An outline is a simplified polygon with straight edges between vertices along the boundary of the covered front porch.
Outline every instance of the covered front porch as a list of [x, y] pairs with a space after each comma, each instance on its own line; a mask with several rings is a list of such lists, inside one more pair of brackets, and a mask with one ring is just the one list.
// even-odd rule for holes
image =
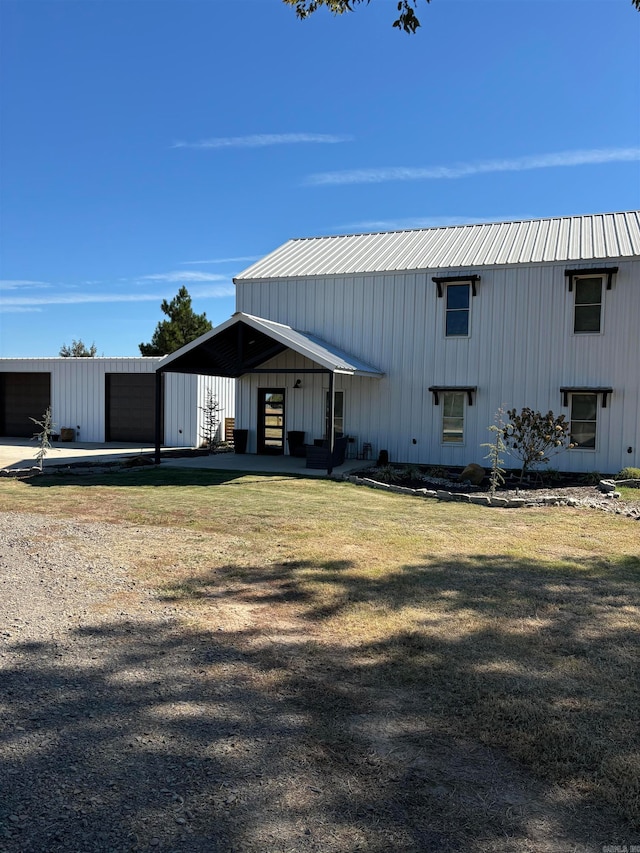
[[[162, 403], [162, 374], [168, 372], [201, 374], [239, 379], [236, 407], [236, 428], [243, 431], [249, 453], [260, 458], [298, 456], [287, 446], [293, 432], [306, 437], [302, 440], [309, 445], [324, 442], [326, 449], [326, 472], [331, 475], [334, 466], [342, 463], [345, 440], [342, 436], [351, 433], [344, 409], [345, 384], [352, 387], [356, 382], [361, 399], [363, 394], [362, 380], [381, 379], [383, 373], [352, 355], [315, 336], [263, 318], [238, 312], [226, 322], [161, 361], [156, 374], [157, 438], [160, 434]], [[156, 440], [156, 462], [160, 463], [160, 444]], [[346, 457], [358, 455], [350, 447]]]

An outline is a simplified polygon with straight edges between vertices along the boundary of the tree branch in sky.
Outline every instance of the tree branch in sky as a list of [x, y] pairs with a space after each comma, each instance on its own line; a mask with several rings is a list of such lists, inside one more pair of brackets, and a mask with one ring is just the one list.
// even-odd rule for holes
[[[333, 13], [337, 15], [353, 11], [355, 6], [361, 3], [369, 4], [370, 0], [282, 0], [295, 8], [296, 14], [300, 19], [306, 18], [322, 6], [326, 7]], [[393, 23], [393, 27], [400, 29], [407, 33], [415, 33], [420, 24], [414, 10], [417, 6], [418, 0], [397, 0], [398, 17]], [[640, 3], [640, 0], [634, 0], [634, 4]]]

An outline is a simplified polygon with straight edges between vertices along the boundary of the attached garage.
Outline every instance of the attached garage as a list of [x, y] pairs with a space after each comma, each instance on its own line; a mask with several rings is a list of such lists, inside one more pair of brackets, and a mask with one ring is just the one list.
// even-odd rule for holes
[[30, 418], [41, 420], [44, 413], [51, 404], [51, 374], [47, 372], [22, 373], [18, 372], [0, 372], [0, 434], [5, 436], [26, 437], [32, 437], [37, 428]]
[[[58, 358], [0, 359], [0, 435], [15, 437], [31, 437], [36, 429], [28, 417], [40, 418], [50, 405], [56, 430], [71, 429], [77, 442], [128, 442], [152, 446], [155, 442], [155, 392], [156, 368], [161, 361], [159, 357], [92, 358]], [[164, 445], [172, 447], [199, 447], [203, 440], [203, 407], [209, 393], [213, 393], [219, 403], [221, 420], [235, 417], [235, 380], [219, 376], [167, 374], [164, 378], [164, 402], [161, 425]]]
[[133, 373], [107, 373], [105, 378], [106, 406], [106, 441], [151, 443], [155, 442], [155, 374]]

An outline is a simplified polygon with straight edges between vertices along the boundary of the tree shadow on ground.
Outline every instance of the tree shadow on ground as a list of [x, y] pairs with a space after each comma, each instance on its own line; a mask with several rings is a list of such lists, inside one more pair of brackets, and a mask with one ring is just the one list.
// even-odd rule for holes
[[396, 574], [372, 580], [346, 562], [279, 564], [267, 568], [228, 566], [164, 590], [160, 598], [195, 608], [220, 607], [241, 604], [251, 608], [251, 626], [205, 630], [162, 618], [98, 620], [48, 641], [7, 645], [3, 671], [0, 837], [8, 853], [36, 851], [288, 851], [497, 851], [592, 850], [630, 838], [633, 815], [621, 816], [625, 803], [633, 803], [633, 753], [637, 754], [638, 685], [633, 672], [639, 631], [628, 615], [637, 604], [634, 557], [607, 577], [602, 564], [583, 569], [482, 555], [446, 565], [430, 559]]
[[138, 486], [167, 487], [232, 485], [248, 478], [262, 479], [266, 477], [275, 482], [296, 479], [305, 479], [304, 473], [276, 474], [268, 472], [221, 470], [169, 467], [150, 467], [131, 471], [124, 469], [113, 471], [90, 472], [84, 473], [81, 468], [75, 473], [63, 470], [55, 472], [45, 470], [44, 474], [24, 478], [24, 482], [31, 486], [44, 489], [63, 486], [83, 486], [87, 487], [104, 486], [111, 487]]

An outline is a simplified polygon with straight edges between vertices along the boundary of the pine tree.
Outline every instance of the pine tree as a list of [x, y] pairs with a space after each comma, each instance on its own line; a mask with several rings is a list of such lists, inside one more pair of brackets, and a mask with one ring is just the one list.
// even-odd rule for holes
[[170, 319], [159, 322], [150, 343], [140, 343], [139, 348], [142, 356], [163, 356], [174, 352], [212, 329], [212, 324], [206, 317], [206, 313], [197, 314], [193, 311], [191, 298], [186, 288], [181, 286], [176, 297], [169, 302], [163, 300], [161, 310]]

